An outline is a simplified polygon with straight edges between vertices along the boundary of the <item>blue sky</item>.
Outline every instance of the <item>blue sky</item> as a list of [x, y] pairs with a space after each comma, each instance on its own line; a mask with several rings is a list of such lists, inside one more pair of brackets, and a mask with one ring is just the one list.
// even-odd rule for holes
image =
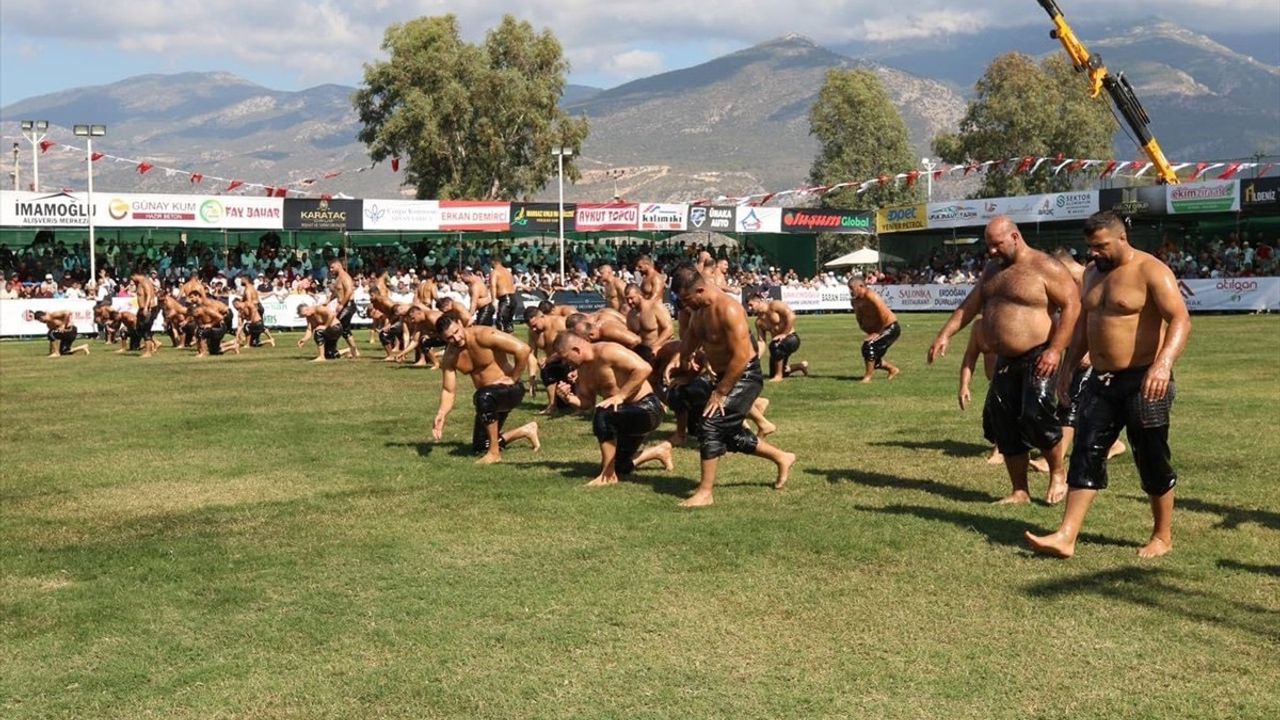
[[[134, 0], [130, 2], [89, 2], [85, 0], [0, 0], [0, 106], [36, 95], [82, 86], [111, 83], [140, 73], [226, 70], [274, 90], [295, 90], [328, 82], [359, 85], [362, 63], [382, 58], [379, 46], [386, 25], [424, 15], [456, 13], [468, 38], [476, 41], [507, 12], [556, 31], [573, 66], [570, 82], [607, 87], [662, 71], [688, 66], [788, 32], [802, 33], [825, 45], [863, 38], [914, 42], [926, 47], [930, 37], [949, 32], [974, 33], [993, 26], [1048, 21], [1034, 0], [988, 0], [980, 3], [931, 0], [914, 0], [905, 13], [900, 3], [863, 0], [797, 0], [789, 4], [756, 0], [720, 0], [713, 11], [694, 12], [689, 4], [660, 0], [495, 0], [463, 3], [440, 0], [366, 0], [359, 2], [300, 0]], [[1245, 32], [1275, 26], [1280, 43], [1280, 13], [1275, 0], [1127, 0], [1124, 11], [1137, 15], [1160, 15], [1191, 28], [1206, 31]], [[1115, 4], [1109, 0], [1061, 0], [1064, 13], [1080, 20], [1114, 17]]]

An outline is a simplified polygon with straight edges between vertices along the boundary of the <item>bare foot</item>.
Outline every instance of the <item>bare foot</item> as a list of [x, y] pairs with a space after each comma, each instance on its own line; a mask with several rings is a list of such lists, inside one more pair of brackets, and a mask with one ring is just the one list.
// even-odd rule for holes
[[758, 437], [765, 437], [777, 431], [777, 425], [767, 420], [765, 420], [758, 424]]
[[1035, 552], [1065, 559], [1071, 558], [1074, 554], [1075, 548], [1074, 542], [1068, 542], [1059, 532], [1044, 536], [1037, 536], [1025, 531], [1024, 537]]
[[990, 465], [1002, 465], [1004, 461], [1003, 456], [998, 449], [993, 449], [992, 453], [986, 462]]
[[690, 508], [711, 506], [713, 503], [713, 496], [711, 491], [705, 491], [699, 490], [692, 496], [679, 504], [680, 507]]
[[889, 369], [887, 379], [892, 380], [900, 374], [901, 370], [895, 366]]
[[673, 448], [671, 442], [662, 442], [657, 447], [660, 453], [659, 458], [662, 463], [665, 470], [670, 471], [674, 470], [674, 466], [672, 454]]
[[1055, 505], [1062, 501], [1066, 496], [1068, 492], [1068, 488], [1066, 482], [1065, 477], [1052, 478], [1046, 496], [1046, 502], [1050, 505]]
[[272, 348], [276, 347], [276, 342], [274, 338], [270, 338], [267, 342]]
[[475, 462], [477, 464], [486, 465], [495, 464], [501, 462], [501, 455], [497, 453], [487, 453]]
[[1168, 553], [1173, 549], [1171, 540], [1167, 542], [1160, 538], [1153, 536], [1148, 543], [1137, 551], [1139, 558], [1148, 559], [1159, 557]]
[[766, 412], [772, 401], [768, 398], [760, 397], [754, 402], [759, 405], [759, 410], [762, 415]]
[[586, 484], [587, 487], [600, 487], [610, 485], [618, 484], [618, 479], [616, 475], [611, 477], [601, 474]]
[[806, 377], [808, 377], [809, 362], [803, 361], [793, 368], [793, 372], [797, 372], [802, 374]]
[[769, 382], [773, 383], [780, 382], [784, 379], [782, 376], [775, 376], [769, 378], [768, 381]]
[[1107, 459], [1109, 459], [1124, 453], [1128, 449], [1122, 440], [1117, 439], [1108, 452]]
[[782, 462], [778, 464], [778, 477], [774, 485], [774, 489], [781, 489], [785, 486], [789, 479], [790, 470], [795, 463], [798, 457], [793, 453], [784, 453]]
[[997, 505], [1010, 504], [1027, 504], [1031, 502], [1031, 499], [1029, 493], [1022, 491], [1014, 491], [1013, 493], [993, 503]]
[[526, 425], [529, 427], [529, 438], [531, 442], [533, 451], [536, 453], [540, 451], [541, 445], [539, 435], [538, 433], [539, 429], [536, 422], [531, 422]]
[[[60, 357], [60, 354], [59, 354], [55, 352], [50, 354], [45, 357], [49, 358], [53, 358]], [[121, 352], [125, 352], [122, 350], [116, 352]]]
[[1043, 458], [1036, 458], [1029, 461], [1028, 465], [1031, 470], [1035, 472], [1045, 473], [1049, 473], [1049, 467], [1047, 461]]
[[310, 361], [310, 362], [314, 363], [325, 362], [325, 358], [316, 358]]
[[86, 356], [90, 354], [90, 347], [86, 344], [84, 347], [84, 353]]
[[872, 376], [868, 374], [864, 376], [862, 380], [858, 381], [862, 384], [869, 384], [873, 382]]

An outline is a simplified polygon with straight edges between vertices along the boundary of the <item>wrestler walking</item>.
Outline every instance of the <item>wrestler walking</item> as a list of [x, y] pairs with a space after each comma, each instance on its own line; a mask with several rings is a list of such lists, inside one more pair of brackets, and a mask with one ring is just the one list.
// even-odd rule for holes
[[896, 316], [879, 294], [867, 286], [859, 276], [851, 277], [848, 283], [851, 299], [851, 305], [860, 328], [866, 334], [861, 350], [865, 365], [865, 372], [861, 382], [867, 384], [873, 382], [875, 370], [884, 369], [888, 374], [887, 379], [892, 380], [900, 373], [900, 369], [885, 360], [885, 354], [900, 335], [900, 328]]

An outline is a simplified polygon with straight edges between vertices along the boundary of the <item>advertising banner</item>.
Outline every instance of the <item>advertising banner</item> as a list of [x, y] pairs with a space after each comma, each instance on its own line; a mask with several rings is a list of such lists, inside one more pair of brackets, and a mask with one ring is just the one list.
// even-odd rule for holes
[[1190, 312], [1217, 311], [1280, 311], [1280, 277], [1263, 277], [1258, 278], [1200, 279], [1179, 280], [1179, 287]]
[[738, 233], [781, 233], [782, 208], [756, 207], [739, 207], [736, 214], [736, 228]]
[[440, 201], [440, 229], [448, 231], [474, 231], [507, 232], [510, 228], [511, 203], [503, 203], [461, 201]]
[[[95, 227], [148, 227], [270, 230], [283, 228], [283, 198], [194, 195], [123, 193], [94, 193]], [[86, 193], [44, 193], [0, 191], [0, 225], [19, 227], [83, 227], [88, 225], [89, 210]]]
[[874, 215], [869, 212], [821, 208], [786, 208], [781, 219], [781, 231], [789, 233], [808, 233], [873, 234], [875, 229]]
[[1166, 214], [1166, 186], [1160, 185], [1104, 189], [1099, 192], [1099, 210], [1110, 210], [1124, 215], [1135, 216], [1162, 215]]
[[928, 229], [928, 212], [926, 204], [917, 204], [909, 206], [883, 208], [877, 209], [876, 220], [876, 233], [883, 234]]
[[639, 229], [639, 206], [635, 204], [621, 204], [617, 203], [603, 204], [581, 204], [576, 205], [575, 225], [577, 232], [622, 231], [634, 231]]
[[[512, 203], [511, 208], [510, 231], [515, 232], [545, 232], [558, 233], [560, 228], [559, 207], [558, 203]], [[565, 203], [563, 216], [564, 230], [567, 234], [575, 231], [575, 204]]]
[[735, 218], [736, 206], [690, 206], [688, 215], [687, 230], [695, 232], [707, 232], [730, 233], [734, 232], [736, 228]]
[[1236, 211], [1240, 210], [1240, 201], [1239, 180], [1214, 181], [1190, 184], [1166, 185], [1167, 210], [1169, 214], [1207, 213]]
[[440, 229], [440, 205], [438, 201], [424, 200], [391, 200], [363, 200], [363, 230], [410, 231], [434, 231]]
[[680, 232], [685, 230], [688, 206], [684, 204], [660, 203], [647, 203], [640, 205], [639, 216], [639, 230], [673, 231]]
[[1264, 212], [1273, 214], [1280, 211], [1280, 177], [1268, 177], [1259, 179], [1245, 180], [1240, 180], [1240, 210], [1246, 212]]
[[1100, 200], [1098, 191], [1078, 191], [1011, 197], [991, 198], [963, 201], [928, 204], [927, 219], [928, 229], [936, 229], [981, 226], [998, 216], [1008, 216], [1016, 223], [1036, 223], [1083, 219], [1098, 211]]
[[[972, 289], [971, 285], [930, 284], [926, 285], [880, 285], [872, 286], [883, 298], [888, 306], [895, 311], [951, 311], [959, 306]], [[789, 304], [796, 312], [813, 311], [832, 311], [851, 312], [850, 294], [846, 285], [814, 289], [781, 287], [781, 299]]]
[[337, 199], [325, 200], [284, 198], [284, 228], [291, 230], [362, 230], [362, 201], [354, 199]]

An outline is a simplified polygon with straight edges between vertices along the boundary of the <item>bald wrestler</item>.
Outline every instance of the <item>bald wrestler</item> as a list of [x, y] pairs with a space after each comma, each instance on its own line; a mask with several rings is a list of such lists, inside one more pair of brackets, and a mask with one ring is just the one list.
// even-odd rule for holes
[[1124, 428], [1144, 490], [1149, 497], [1153, 519], [1151, 539], [1137, 553], [1142, 559], [1166, 555], [1173, 548], [1172, 521], [1177, 474], [1171, 464], [1171, 453], [1168, 441], [1170, 414], [1175, 395], [1173, 367], [1185, 348], [1191, 329], [1191, 320], [1174, 275], [1166, 264], [1129, 244], [1125, 222], [1110, 210], [1091, 215], [1083, 228], [1092, 265], [1085, 273], [1081, 313], [1066, 365], [1074, 368], [1086, 351], [1091, 355], [1093, 371], [1081, 394], [1076, 440], [1071, 456], [1067, 501], [1063, 519], [1057, 531], [1048, 536], [1025, 535], [1035, 551], [1067, 559], [1075, 554], [1077, 537], [1095, 496], [1108, 485], [1107, 452]]
[[615, 272], [611, 265], [603, 264], [597, 270], [597, 277], [602, 288], [602, 293], [605, 300], [605, 306], [614, 310], [623, 311], [625, 303], [624, 293], [626, 284]]
[[239, 354], [239, 343], [234, 339], [223, 341], [226, 332], [226, 320], [231, 311], [227, 306], [211, 297], [206, 297], [201, 301], [194, 295], [189, 298], [192, 302], [190, 311], [197, 326], [197, 357], [219, 356], [229, 350]]
[[496, 298], [496, 327], [504, 332], [511, 333], [513, 329], [515, 306], [515, 285], [513, 276], [509, 269], [504, 266], [501, 256], [495, 253], [490, 259], [490, 267], [489, 288], [491, 297]]
[[47, 328], [46, 336], [50, 344], [49, 358], [73, 355], [82, 352], [87, 355], [91, 351], [88, 343], [73, 347], [74, 342], [77, 338], [78, 334], [71, 312], [67, 311], [35, 311], [31, 317], [34, 321], [44, 323]]
[[900, 373], [900, 369], [885, 360], [885, 354], [900, 335], [900, 328], [895, 315], [889, 308], [881, 296], [865, 284], [861, 277], [853, 276], [848, 282], [853, 310], [860, 328], [866, 334], [861, 350], [865, 365], [865, 371], [861, 383], [872, 383], [876, 369], [884, 369], [888, 374], [888, 379], [892, 380]]
[[452, 316], [444, 316], [438, 321], [437, 332], [449, 344], [441, 360], [442, 382], [440, 406], [433, 424], [432, 437], [437, 441], [442, 440], [446, 420], [454, 406], [458, 371], [469, 375], [475, 388], [473, 399], [476, 412], [473, 426], [472, 447], [474, 452], [483, 453], [478, 463], [489, 464], [501, 462], [501, 451], [513, 442], [523, 439], [529, 439], [536, 453], [540, 448], [537, 422], [530, 422], [512, 431], [502, 432], [502, 427], [510, 412], [522, 402], [526, 390], [520, 379], [526, 369], [532, 348], [511, 335], [486, 326], [465, 327]]
[[160, 313], [160, 305], [157, 288], [150, 278], [140, 272], [132, 275], [131, 280], [135, 287], [137, 307], [137, 326], [136, 331], [141, 338], [143, 349], [142, 358], [151, 357], [158, 349], [158, 344], [155, 340], [153, 330], [154, 324]]
[[651, 257], [643, 254], [636, 262], [636, 269], [642, 276], [640, 287], [645, 299], [666, 302], [667, 278], [657, 267]]
[[[973, 322], [970, 326], [969, 338], [961, 365], [958, 398], [961, 411], [966, 411], [971, 403], [972, 397], [970, 385], [975, 371], [978, 358], [983, 360], [985, 378], [990, 382], [994, 376], [997, 356], [985, 336], [984, 325], [980, 322]], [[1034, 458], [1029, 460], [1029, 468], [1038, 472], [1049, 472], [1048, 464], [1043, 458]], [[1004, 463], [1004, 459], [998, 447], [993, 444], [991, 454], [987, 460], [988, 464], [999, 465]]]
[[[717, 379], [703, 413], [700, 453], [702, 458], [700, 483], [693, 496], [681, 503], [686, 507], [711, 506], [719, 459], [728, 450], [770, 459], [777, 467], [776, 489], [785, 486], [796, 457], [758, 438], [745, 428], [743, 423], [764, 386], [755, 346], [751, 340], [745, 312], [740, 302], [717, 289], [699, 275], [689, 286], [682, 288], [681, 303], [690, 309], [690, 322], [681, 353], [681, 369], [690, 369], [695, 353], [701, 351], [705, 357], [707, 366]], [[704, 378], [693, 382], [707, 383]]]
[[592, 424], [601, 451], [601, 471], [588, 485], [597, 486], [616, 484], [621, 476], [629, 475], [636, 467], [647, 462], [660, 461], [667, 470], [673, 469], [671, 443], [663, 442], [642, 451], [644, 440], [662, 423], [663, 405], [648, 380], [652, 370], [650, 364], [634, 352], [612, 342], [593, 343], [574, 333], [562, 333], [557, 340], [555, 352], [577, 371], [575, 393], [565, 395], [567, 401], [578, 408], [598, 396], [603, 398], [595, 407]]
[[1051, 481], [1045, 500], [1051, 504], [1061, 501], [1066, 491], [1061, 428], [1057, 416], [1055, 391], [1058, 371], [1081, 306], [1075, 285], [1066, 269], [1050, 256], [1029, 246], [1011, 219], [1001, 216], [992, 220], [983, 232], [989, 259], [974, 288], [940, 331], [926, 354], [929, 364], [945, 354], [952, 336], [980, 314], [985, 337], [998, 355], [995, 374], [989, 387], [983, 414], [984, 435], [1001, 449], [1013, 491], [999, 503], [1030, 503], [1027, 475], [1030, 448], [1038, 448], [1047, 456]]
[[298, 316], [306, 320], [307, 324], [303, 337], [298, 340], [297, 347], [302, 348], [308, 340], [314, 338], [318, 351], [317, 357], [311, 362], [321, 362], [338, 359], [349, 354], [349, 348], [338, 349], [338, 342], [342, 335], [341, 326], [334, 312], [326, 305], [317, 304], [315, 305], [300, 305], [297, 310]]
[[354, 299], [355, 285], [344, 264], [341, 260], [335, 258], [329, 262], [328, 267], [330, 275], [331, 290], [335, 305], [333, 310], [342, 338], [346, 341], [349, 351], [349, 356], [353, 359], [359, 357], [359, 352], [351, 332], [352, 324], [358, 309]]
[[460, 274], [460, 278], [467, 284], [472, 314], [472, 324], [488, 326], [493, 326], [496, 321], [496, 307], [493, 296], [483, 278], [478, 272], [468, 269]]
[[750, 299], [747, 306], [749, 314], [755, 316], [758, 342], [762, 350], [767, 337], [770, 362], [770, 382], [779, 382], [797, 372], [808, 377], [808, 362], [801, 362], [793, 367], [789, 363], [789, 359], [800, 347], [800, 339], [795, 331], [795, 314], [787, 303], [757, 296]]
[[641, 287], [635, 284], [628, 284], [625, 289], [625, 297], [627, 304], [627, 328], [641, 337], [643, 350], [641, 353], [648, 361], [652, 360], [657, 351], [674, 336], [674, 324], [665, 303], [659, 298], [652, 298], [644, 294]]

